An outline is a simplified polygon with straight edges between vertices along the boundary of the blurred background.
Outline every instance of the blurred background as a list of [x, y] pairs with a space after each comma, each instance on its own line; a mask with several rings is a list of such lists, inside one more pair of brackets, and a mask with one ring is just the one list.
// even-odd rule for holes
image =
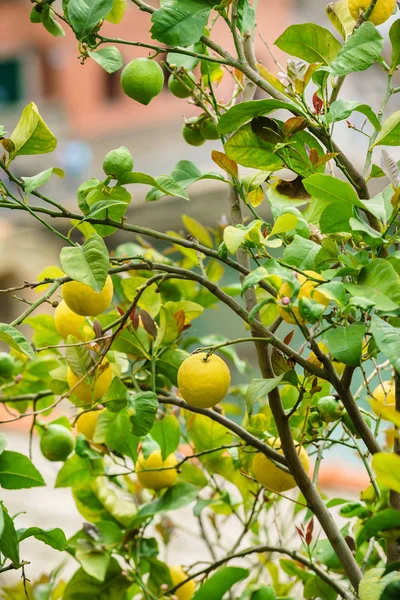
[[[0, 0], [0, 121], [11, 134], [22, 110], [29, 102], [34, 101], [43, 117], [58, 138], [58, 146], [55, 153], [33, 157], [18, 157], [12, 165], [16, 176], [31, 176], [52, 166], [64, 168], [65, 179], [53, 177], [42, 191], [74, 210], [77, 206], [76, 189], [85, 179], [102, 176], [102, 161], [107, 152], [122, 145], [128, 146], [135, 160], [134, 169], [156, 176], [170, 172], [178, 161], [184, 159], [194, 161], [202, 171], [218, 170], [210, 158], [213, 148], [221, 150], [220, 142], [208, 142], [199, 148], [187, 145], [182, 138], [181, 131], [184, 119], [199, 114], [199, 109], [171, 95], [166, 85], [164, 92], [145, 107], [126, 97], [120, 88], [120, 72], [109, 74], [91, 59], [80, 65], [77, 41], [68, 29], [64, 38], [54, 38], [40, 25], [30, 23], [29, 16], [32, 5], [28, 0]], [[4, 289], [27, 280], [33, 280], [46, 265], [58, 263], [59, 240], [25, 213], [0, 210], [0, 288]], [[185, 213], [212, 227], [228, 210], [226, 188], [220, 182], [208, 180], [198, 183], [189, 190], [191, 202], [174, 198], [164, 198], [157, 203], [144, 203], [147, 188], [140, 186], [130, 187], [133, 197], [127, 221], [161, 230], [182, 230], [181, 214]], [[31, 524], [47, 527], [65, 524], [66, 534], [72, 534], [82, 524], [69, 490], [39, 489], [29, 490], [29, 508], [24, 494], [5, 491], [2, 495], [11, 513], [28, 510], [28, 514], [19, 518], [19, 527]], [[313, 21], [332, 29], [324, 10], [325, 0], [258, 0], [257, 14], [259, 30], [281, 64], [285, 66], [286, 57], [273, 46], [273, 42], [289, 24]], [[338, 461], [336, 456], [321, 469], [321, 483], [339, 495], [342, 488], [356, 494], [369, 483], [357, 460]], [[353, 75], [347, 78], [343, 93], [346, 98], [368, 102], [377, 111], [384, 91], [385, 77], [380, 67], [368, 70], [368, 76]], [[149, 42], [149, 16], [129, 4], [121, 25], [105, 24], [102, 30], [104, 36]], [[195, 335], [216, 332], [233, 336], [243, 334], [241, 325], [221, 309], [199, 321]], [[336, 128], [336, 139], [357, 164], [362, 164], [366, 149], [366, 138], [341, 123]], [[8, 427], [11, 449], [26, 451], [28, 420], [23, 419]], [[0, 309], [0, 321], [9, 321], [21, 311], [21, 305], [6, 294], [2, 294]], [[184, 562], [190, 563], [192, 556], [187, 556], [187, 547], [195, 554], [200, 551], [189, 535], [173, 550], [173, 560], [181, 559], [185, 548]], [[40, 549], [38, 569], [47, 570], [48, 559], [54, 567], [54, 553], [28, 540], [25, 548]], [[258, 61], [266, 65], [274, 74], [278, 71], [262, 39], [256, 39]], [[50, 484], [55, 479], [56, 467], [46, 461], [36, 452], [33, 460]], [[225, 24], [220, 22], [213, 30], [213, 38], [232, 51], [230, 33]], [[138, 56], [148, 56], [147, 50], [119, 45], [125, 63]], [[231, 79], [227, 74], [216, 90], [219, 99], [227, 101], [230, 97]], [[240, 354], [256, 363], [247, 343]], [[118, 233], [107, 240], [112, 248], [122, 240]], [[360, 127], [363, 123], [363, 116], [354, 116], [351, 122]], [[268, 216], [268, 207], [266, 201], [260, 208], [261, 215]], [[386, 36], [391, 21], [380, 28]], [[389, 108], [395, 110], [396, 96]], [[0, 410], [0, 418], [8, 415]]]

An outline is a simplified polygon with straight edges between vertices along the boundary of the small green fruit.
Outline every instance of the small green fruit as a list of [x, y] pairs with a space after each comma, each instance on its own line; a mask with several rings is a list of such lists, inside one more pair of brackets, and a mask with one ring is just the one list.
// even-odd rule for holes
[[317, 405], [322, 421], [326, 423], [329, 423], [337, 421], [342, 417], [345, 409], [343, 403], [338, 399], [334, 396], [331, 395], [322, 397], [318, 402]]
[[13, 374], [15, 365], [14, 360], [9, 354], [4, 352], [0, 352], [0, 377], [5, 378], [11, 378]]
[[164, 74], [160, 65], [154, 60], [147, 58], [138, 58], [133, 60], [125, 66], [121, 74], [121, 85], [123, 90], [126, 95], [140, 103], [146, 105], [150, 103], [153, 98], [160, 94], [164, 86]]
[[218, 132], [217, 127], [213, 121], [209, 118], [207, 118], [202, 122], [200, 130], [203, 136], [206, 140], [216, 140], [220, 137]]
[[182, 99], [189, 97], [195, 88], [195, 76], [190, 72], [186, 74], [184, 73], [178, 76], [171, 75], [168, 81], [168, 86], [171, 93], [175, 96]]
[[132, 171], [134, 162], [131, 154], [125, 146], [121, 146], [120, 148], [110, 151], [105, 157], [103, 163], [103, 169], [106, 175], [110, 176], [115, 179], [119, 179], [119, 178], [123, 173]]
[[[342, 422], [346, 427], [355, 437], [359, 438], [360, 436], [347, 412], [345, 412], [342, 416]], [[368, 427], [371, 428], [371, 419], [367, 416], [363, 416], [365, 422]]]
[[199, 146], [203, 145], [206, 141], [201, 132], [198, 124], [197, 119], [191, 120], [186, 122], [183, 127], [182, 133], [184, 138], [187, 143], [193, 146]]
[[74, 449], [75, 439], [71, 431], [65, 427], [57, 424], [53, 424], [48, 426], [41, 436], [40, 443], [40, 448], [44, 457], [53, 462], [58, 461], [65, 461]]

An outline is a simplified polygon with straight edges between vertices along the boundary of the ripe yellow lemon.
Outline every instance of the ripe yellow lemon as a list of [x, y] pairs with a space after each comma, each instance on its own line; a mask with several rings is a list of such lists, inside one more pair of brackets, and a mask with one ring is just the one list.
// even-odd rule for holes
[[[313, 271], [309, 270], [304, 272], [304, 275], [299, 273], [297, 277], [300, 284], [300, 288], [298, 293], [298, 297], [310, 298], [316, 302], [325, 306], [325, 309], [329, 304], [329, 298], [317, 290], [318, 282], [313, 280], [316, 279], [322, 281], [321, 275]], [[291, 306], [291, 299], [292, 291], [289, 284], [285, 282], [279, 289], [277, 298], [279, 303], [278, 306], [278, 312], [285, 322], [292, 324], [305, 324], [306, 321], [300, 316], [299, 309], [297, 306]], [[292, 312], [288, 310], [290, 308]], [[307, 278], [312, 277], [312, 279]]]
[[160, 94], [164, 86], [164, 74], [160, 65], [154, 60], [142, 57], [133, 60], [125, 66], [121, 74], [121, 85], [123, 90], [126, 95], [140, 103], [146, 105], [150, 103], [153, 98]]
[[177, 460], [174, 454], [169, 455], [163, 462], [162, 458], [161, 451], [154, 451], [146, 458], [144, 458], [143, 454], [140, 454], [136, 463], [136, 473], [139, 481], [143, 487], [157, 491], [166, 488], [168, 488], [175, 484], [177, 477], [177, 471], [173, 467], [177, 464]]
[[[89, 405], [101, 399], [105, 394], [107, 392], [112, 380], [112, 370], [107, 359], [104, 360], [100, 368], [98, 368], [98, 376], [89, 384], [84, 381], [75, 388], [72, 393], [73, 395], [69, 397], [70, 401], [79, 406], [82, 405]], [[70, 389], [82, 378], [78, 376], [68, 366], [67, 373], [67, 381]], [[74, 397], [80, 402], [74, 403]]]
[[[395, 407], [395, 388], [394, 381], [384, 381], [382, 386], [381, 384], [376, 387], [373, 392], [373, 400], [374, 400], [386, 406]], [[380, 413], [373, 408], [372, 407], [373, 412], [377, 415]]]
[[106, 282], [101, 292], [97, 293], [88, 285], [75, 281], [65, 283], [62, 287], [62, 292], [63, 298], [69, 309], [78, 315], [85, 316], [97, 316], [106, 310], [109, 306], [112, 300], [113, 294], [113, 284], [110, 276], [107, 276]]
[[86, 321], [86, 318], [73, 312], [68, 306], [64, 300], [60, 302], [55, 311], [54, 318], [55, 327], [58, 333], [63, 338], [67, 338], [70, 334], [81, 340], [85, 339], [83, 328]]
[[[174, 595], [180, 600], [191, 600], [194, 594], [196, 586], [194, 580], [190, 580], [190, 581], [183, 585], [174, 592]], [[169, 569], [172, 582], [174, 587], [179, 584], [187, 579], [187, 575], [179, 564], [175, 566], [170, 566]]]
[[[257, 481], [271, 491], [282, 493], [296, 487], [296, 483], [292, 475], [285, 472], [278, 467], [262, 453], [256, 453], [253, 459], [252, 466], [253, 475]], [[310, 463], [308, 455], [304, 447], [301, 447], [299, 454], [300, 460], [307, 473], [310, 467]], [[278, 448], [278, 453], [283, 454], [283, 450], [279, 448], [281, 444], [279, 439], [276, 439], [272, 445], [273, 447]]]
[[[368, 19], [375, 25], [380, 25], [389, 19], [394, 12], [396, 5], [396, 0], [378, 0], [376, 5]], [[358, 20], [360, 13], [364, 12], [370, 5], [372, 0], [349, 0], [348, 6], [351, 14], [354, 20]]]
[[104, 409], [102, 410], [92, 410], [89, 412], [85, 412], [79, 415], [76, 425], [78, 433], [84, 435], [88, 440], [92, 440], [95, 432], [97, 420]]
[[218, 356], [213, 354], [207, 358], [207, 353], [195, 353], [183, 361], [178, 371], [178, 385], [181, 395], [188, 404], [200, 408], [209, 408], [217, 404], [223, 400], [229, 389], [230, 383], [230, 372], [225, 362]]
[[[335, 359], [331, 359], [332, 364], [337, 374], [340, 376], [342, 375], [345, 368], [345, 364], [340, 362]], [[322, 364], [317, 357], [314, 352], [311, 352], [307, 360], [316, 366], [322, 368]], [[326, 345], [321, 341], [318, 346], [324, 354], [329, 355], [329, 351]]]

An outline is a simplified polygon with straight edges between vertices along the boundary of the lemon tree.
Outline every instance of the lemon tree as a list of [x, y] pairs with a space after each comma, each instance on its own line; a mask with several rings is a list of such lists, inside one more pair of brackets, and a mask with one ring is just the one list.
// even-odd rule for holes
[[[400, 592], [400, 252], [400, 164], [400, 113], [396, 109], [400, 55], [400, 21], [394, 0], [336, 0], [318, 15], [318, 23], [293, 23], [276, 38], [280, 66], [264, 65], [255, 42], [262, 33], [261, 3], [251, 0], [169, 0], [159, 3], [118, 0], [33, 0], [25, 15], [33, 26], [61, 39], [70, 28], [81, 64], [94, 60], [107, 76], [120, 70], [125, 102], [157, 105], [169, 93], [181, 104], [182, 157], [187, 144], [201, 147], [215, 165], [209, 173], [183, 157], [169, 174], [155, 176], [133, 170], [138, 159], [127, 146], [106, 149], [102, 174], [79, 183], [75, 208], [42, 194], [42, 188], [51, 177], [64, 175], [56, 165], [56, 137], [33, 101], [24, 108], [18, 122], [0, 126], [0, 209], [25, 212], [63, 245], [57, 262], [15, 287], [4, 290], [15, 303], [15, 320], [0, 324], [0, 401], [3, 407], [0, 437], [0, 487], [22, 494], [18, 510], [8, 493], [0, 503], [0, 595], [6, 599], [203, 600], [296, 600], [300, 598], [327, 600], [393, 600]], [[136, 225], [131, 195], [137, 185], [145, 185], [154, 209], [168, 197], [191, 201], [174, 233]], [[70, 495], [84, 524], [72, 536], [60, 509], [48, 530], [34, 521], [31, 496], [18, 491], [42, 486], [44, 505], [47, 485]], [[371, 483], [357, 496], [344, 485], [338, 497], [323, 485], [332, 463], [340, 473], [350, 455]], [[374, 106], [348, 95], [344, 80], [370, 82], [374, 70], [387, 82]], [[218, 190], [221, 219], [212, 225], [190, 187], [210, 179]], [[59, 565], [68, 554], [74, 572], [59, 568], [38, 574], [35, 544], [46, 543]], [[128, 40], [124, 22], [126, 9], [148, 26], [148, 36]], [[7, 425], [26, 424], [26, 452], [16, 452]], [[27, 166], [31, 155], [40, 155], [46, 169], [34, 175]], [[226, 49], [220, 44], [218, 22], [233, 37]], [[44, 460], [51, 461], [52, 480], [46, 482], [39, 469]], [[203, 548], [195, 555], [186, 541], [190, 533]], [[124, 61], [126, 45], [135, 47], [138, 58]], [[348, 138], [340, 138], [340, 122], [349, 125]], [[204, 223], [193, 217], [204, 212]]]

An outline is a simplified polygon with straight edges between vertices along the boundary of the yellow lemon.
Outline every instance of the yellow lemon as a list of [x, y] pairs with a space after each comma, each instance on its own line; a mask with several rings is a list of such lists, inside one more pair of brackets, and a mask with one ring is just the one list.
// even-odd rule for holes
[[[104, 359], [103, 363], [98, 369], [98, 376], [92, 380], [91, 384], [82, 381], [73, 391], [73, 396], [68, 398], [75, 404], [74, 397], [81, 402], [76, 405], [89, 405], [101, 399], [105, 394], [107, 392], [112, 380], [112, 370], [107, 359]], [[67, 381], [70, 389], [82, 378], [78, 376], [68, 367], [67, 372]]]
[[218, 356], [213, 354], [207, 358], [206, 353], [195, 353], [183, 361], [178, 371], [178, 385], [181, 395], [188, 404], [200, 408], [209, 408], [219, 403], [224, 398], [228, 391], [230, 384], [230, 372], [225, 362]]
[[81, 434], [85, 436], [88, 440], [92, 440], [94, 435], [97, 421], [100, 415], [104, 409], [102, 410], [92, 410], [89, 412], [85, 412], [78, 416], [78, 419], [76, 423], [77, 431]]
[[174, 454], [169, 455], [163, 462], [162, 458], [161, 451], [154, 451], [145, 459], [142, 453], [139, 456], [135, 467], [137, 476], [139, 481], [143, 487], [157, 491], [166, 488], [168, 488], [175, 484], [177, 477], [177, 471], [173, 467], [177, 464], [177, 460]]
[[[331, 359], [332, 364], [337, 374], [340, 376], [343, 374], [345, 368], [345, 364], [338, 361], [334, 359]], [[307, 360], [316, 366], [322, 368], [322, 364], [317, 357], [314, 352], [311, 352]], [[322, 352], [329, 355], [329, 350], [323, 342], [319, 342], [318, 345]]]
[[70, 334], [81, 340], [85, 339], [83, 328], [86, 321], [85, 317], [77, 314], [72, 311], [63, 300], [60, 302], [55, 311], [54, 318], [55, 327], [57, 331], [62, 338], [67, 338]]
[[[373, 399], [378, 402], [386, 406], [395, 407], [395, 386], [393, 381], [384, 381], [382, 386], [381, 384], [377, 386], [373, 392]], [[377, 415], [380, 414], [373, 408], [373, 412]]]
[[62, 287], [62, 292], [63, 298], [69, 309], [78, 315], [85, 316], [97, 316], [106, 310], [109, 306], [112, 300], [113, 294], [113, 284], [110, 276], [107, 276], [106, 282], [101, 292], [97, 293], [88, 285], [75, 281], [65, 283]]
[[[190, 580], [175, 591], [174, 594], [179, 600], [191, 600], [194, 594], [196, 586], [194, 580]], [[187, 579], [187, 575], [179, 564], [175, 566], [170, 566], [169, 569], [172, 582], [174, 587], [179, 584]]]
[[[321, 292], [317, 291], [318, 282], [313, 280], [308, 279], [308, 277], [322, 281], [321, 275], [316, 272], [310, 270], [297, 275], [300, 286], [298, 297], [304, 297], [309, 298], [325, 306], [325, 309], [329, 304], [329, 299]], [[292, 292], [290, 285], [285, 282], [279, 289], [277, 298], [279, 302], [278, 307], [278, 312], [285, 322], [292, 324], [305, 324], [306, 321], [300, 317], [298, 306], [292, 306], [290, 301]]]
[[[261, 484], [271, 491], [280, 493], [296, 487], [296, 483], [292, 475], [285, 472], [278, 467], [262, 453], [256, 453], [253, 459], [252, 469], [255, 479]], [[307, 473], [310, 467], [310, 463], [308, 455], [304, 447], [301, 447], [299, 453], [300, 460]], [[271, 446], [278, 448], [278, 453], [283, 454], [283, 452], [280, 448], [281, 443], [278, 437]]]
[[[378, 0], [376, 5], [368, 19], [375, 25], [380, 25], [389, 19], [394, 12], [396, 5], [396, 0]], [[372, 0], [349, 0], [348, 6], [351, 14], [354, 20], [358, 20], [360, 13], [364, 12], [370, 5]]]

